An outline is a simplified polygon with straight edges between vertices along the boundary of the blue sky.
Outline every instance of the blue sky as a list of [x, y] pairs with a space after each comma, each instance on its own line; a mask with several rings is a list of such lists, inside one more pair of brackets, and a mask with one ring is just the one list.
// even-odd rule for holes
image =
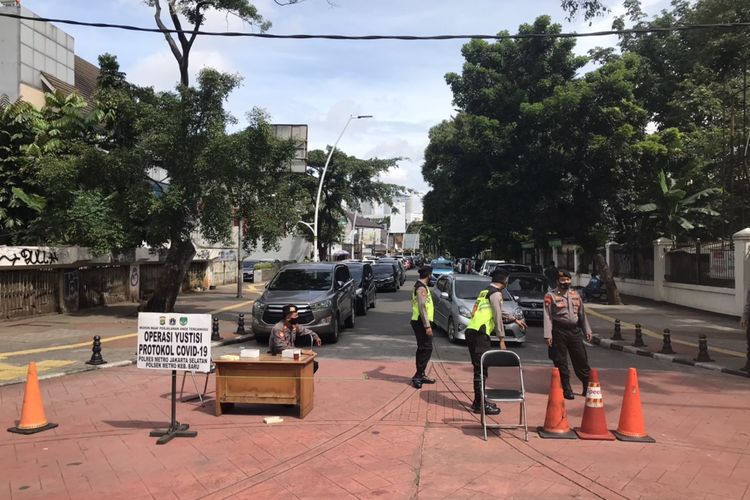
[[[256, 106], [266, 109], [273, 123], [308, 123], [310, 149], [323, 148], [336, 140], [350, 114], [372, 114], [374, 119], [353, 121], [339, 143], [339, 149], [362, 158], [405, 157], [384, 180], [423, 191], [427, 190], [420, 171], [430, 128], [453, 114], [452, 97], [443, 77], [448, 71], [460, 72], [463, 61], [460, 51], [464, 41], [356, 41], [274, 40], [204, 37], [197, 39], [191, 55], [191, 74], [206, 66], [243, 76], [243, 85], [231, 95], [227, 108], [243, 123], [245, 113]], [[274, 24], [269, 32], [277, 34], [494, 34], [504, 29], [514, 33], [520, 24], [533, 21], [538, 15], [547, 14], [562, 25], [564, 31], [592, 31], [610, 28], [612, 19], [622, 11], [620, 0], [607, 0], [613, 14], [589, 24], [581, 19], [568, 24], [557, 0], [332, 0], [307, 0], [297, 5], [280, 7], [271, 0], [254, 1], [261, 14]], [[76, 53], [94, 63], [100, 53], [109, 52], [117, 56], [130, 81], [164, 90], [173, 88], [179, 77], [177, 65], [162, 35], [60, 25], [63, 30], [74, 36]], [[23, 5], [40, 16], [154, 27], [153, 11], [142, 0], [23, 0]], [[233, 16], [212, 13], [205, 30], [247, 31], [252, 29]], [[614, 37], [580, 39], [576, 52], [585, 53], [592, 47], [615, 45]], [[666, 0], [643, 0], [644, 10], [651, 15], [667, 5]]]

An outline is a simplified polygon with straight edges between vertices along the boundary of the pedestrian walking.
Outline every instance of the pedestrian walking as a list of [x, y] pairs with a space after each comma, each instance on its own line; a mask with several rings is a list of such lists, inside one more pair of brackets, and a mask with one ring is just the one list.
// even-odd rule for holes
[[411, 303], [412, 307], [411, 324], [417, 341], [416, 360], [416, 370], [411, 382], [413, 387], [419, 389], [425, 384], [434, 384], [436, 380], [426, 377], [426, 369], [432, 354], [432, 340], [433, 336], [432, 325], [434, 318], [434, 306], [428, 285], [432, 272], [431, 266], [426, 265], [419, 268], [419, 278], [415, 283]]
[[750, 373], [750, 289], [747, 293], [745, 304], [741, 321], [740, 322], [741, 328], [745, 329], [747, 341], [747, 358], [745, 366], [742, 370]]
[[[506, 349], [502, 307], [503, 306], [502, 291], [507, 286], [509, 274], [503, 269], [497, 269], [492, 272], [490, 285], [479, 293], [475, 302], [470, 320], [465, 333], [470, 357], [473, 367], [473, 374], [474, 398], [471, 409], [475, 413], [481, 413], [482, 389], [482, 383], [487, 377], [487, 368], [482, 372], [480, 362], [483, 353], [491, 349], [490, 336], [495, 332], [500, 341], [500, 349]], [[496, 415], [500, 413], [500, 409], [492, 402], [485, 402], [485, 415]], [[524, 330], [527, 326], [523, 320], [514, 319]]]
[[556, 266], [554, 261], [550, 261], [547, 266], [544, 270], [544, 274], [548, 281], [548, 285], [550, 289], [555, 289], [557, 286], [558, 274], [558, 270]]
[[544, 324], [544, 337], [549, 349], [549, 356], [555, 366], [559, 369], [564, 398], [571, 400], [575, 398], [570, 383], [570, 377], [567, 358], [569, 353], [576, 376], [581, 380], [583, 387], [582, 395], [586, 395], [590, 372], [585, 345], [583, 339], [590, 341], [593, 335], [585, 314], [583, 301], [578, 293], [570, 288], [572, 279], [570, 273], [566, 271], [558, 271], [557, 282], [557, 288], [547, 293], [544, 298], [543, 320]]

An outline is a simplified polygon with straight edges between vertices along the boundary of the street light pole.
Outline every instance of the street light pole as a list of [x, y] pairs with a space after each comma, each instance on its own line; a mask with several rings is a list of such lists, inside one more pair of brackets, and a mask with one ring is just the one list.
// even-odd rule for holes
[[372, 115], [350, 115], [345, 125], [329, 153], [321, 175], [317, 192], [314, 220], [314, 227], [313, 232], [314, 236], [313, 261], [318, 262], [320, 261], [318, 247], [318, 225], [319, 209], [321, 193], [325, 177], [330, 161], [338, 143], [342, 137], [350, 122], [354, 119], [359, 119], [372, 118]]

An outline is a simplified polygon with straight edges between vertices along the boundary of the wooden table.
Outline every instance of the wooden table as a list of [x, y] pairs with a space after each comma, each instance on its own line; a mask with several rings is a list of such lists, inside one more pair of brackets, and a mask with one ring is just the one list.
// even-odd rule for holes
[[259, 358], [243, 358], [237, 361], [215, 359], [216, 371], [216, 401], [215, 414], [220, 417], [223, 411], [237, 403], [290, 404], [298, 406], [300, 418], [304, 418], [313, 408], [313, 361], [316, 355], [314, 352], [303, 352], [299, 360], [284, 358], [280, 355], [261, 354]]

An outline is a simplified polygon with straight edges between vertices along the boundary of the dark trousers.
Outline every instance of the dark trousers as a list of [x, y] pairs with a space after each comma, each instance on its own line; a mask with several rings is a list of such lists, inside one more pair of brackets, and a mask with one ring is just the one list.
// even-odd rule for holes
[[584, 384], [588, 383], [590, 372], [590, 368], [588, 363], [587, 354], [580, 329], [576, 328], [564, 328], [553, 326], [552, 335], [552, 345], [550, 349], [550, 358], [559, 370], [563, 389], [570, 389], [570, 376], [567, 358], [569, 353], [575, 374]]
[[416, 357], [416, 372], [413, 378], [420, 378], [425, 376], [425, 372], [433, 350], [432, 341], [432, 336], [427, 335], [424, 325], [419, 321], [411, 321], [411, 325], [415, 335], [417, 343]]
[[488, 372], [487, 367], [482, 374], [481, 369], [480, 361], [483, 354], [491, 348], [490, 336], [472, 329], [466, 329], [465, 334], [473, 369], [474, 403], [478, 404], [481, 402], [482, 380], [486, 381]]

